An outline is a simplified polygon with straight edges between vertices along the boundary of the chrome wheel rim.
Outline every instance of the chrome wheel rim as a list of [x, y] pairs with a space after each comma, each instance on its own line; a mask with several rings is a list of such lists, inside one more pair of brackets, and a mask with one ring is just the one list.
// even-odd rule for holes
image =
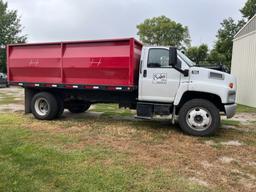
[[200, 107], [195, 107], [188, 111], [187, 115], [186, 116], [186, 121], [190, 128], [196, 131], [202, 131], [207, 130], [210, 126], [212, 122], [212, 117], [210, 113], [207, 109]]
[[35, 109], [36, 113], [40, 115], [40, 116], [44, 116], [48, 114], [49, 109], [49, 105], [46, 99], [42, 98], [38, 98], [35, 103]]

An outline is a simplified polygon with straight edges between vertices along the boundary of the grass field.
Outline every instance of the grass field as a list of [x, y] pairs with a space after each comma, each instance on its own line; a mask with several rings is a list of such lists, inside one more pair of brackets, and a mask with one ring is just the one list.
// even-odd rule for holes
[[256, 113], [256, 108], [251, 107], [243, 105], [238, 105], [237, 110], [238, 113]]
[[[125, 141], [132, 133], [135, 137], [139, 138], [136, 133], [141, 134], [139, 130], [131, 130], [124, 126], [124, 130], [119, 130], [118, 126], [111, 132], [109, 125], [124, 124], [120, 122], [111, 123], [106, 120], [101, 120], [99, 125], [96, 119], [85, 122], [81, 119], [56, 121], [52, 123], [44, 122], [45, 123], [38, 122], [29, 117], [25, 117], [20, 114], [3, 114], [0, 118], [0, 191], [88, 191], [167, 191], [171, 189], [175, 191], [206, 191], [206, 188], [190, 181], [179, 173], [179, 170], [166, 171], [159, 165], [152, 167], [132, 158], [133, 154], [127, 150], [121, 150], [120, 144], [126, 145]], [[115, 142], [114, 136], [119, 140], [115, 148], [103, 142]], [[151, 142], [155, 143], [158, 138], [137, 142]], [[161, 134], [155, 137], [161, 137]], [[85, 129], [84, 123], [87, 125]]]
[[[228, 191], [256, 191], [256, 130], [254, 122], [244, 124], [236, 120], [223, 120], [223, 127], [216, 136], [204, 138], [191, 137], [183, 134], [177, 126], [172, 126], [168, 120], [143, 121], [133, 119], [134, 111], [118, 109], [117, 105], [109, 105], [101, 104], [93, 107], [90, 111], [80, 115], [73, 115], [66, 111], [60, 120], [50, 121], [37, 121], [30, 115], [25, 115], [21, 112], [8, 112], [0, 113], [0, 191], [32, 192], [37, 191], [105, 191], [171, 191], [175, 192], [192, 191]], [[17, 101], [15, 95], [13, 101]]]

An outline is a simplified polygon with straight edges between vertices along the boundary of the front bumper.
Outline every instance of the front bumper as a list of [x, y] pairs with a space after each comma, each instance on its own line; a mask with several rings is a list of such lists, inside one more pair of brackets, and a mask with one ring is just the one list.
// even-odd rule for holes
[[228, 105], [224, 105], [225, 109], [225, 111], [227, 118], [231, 118], [235, 115], [237, 106], [236, 104], [230, 104]]

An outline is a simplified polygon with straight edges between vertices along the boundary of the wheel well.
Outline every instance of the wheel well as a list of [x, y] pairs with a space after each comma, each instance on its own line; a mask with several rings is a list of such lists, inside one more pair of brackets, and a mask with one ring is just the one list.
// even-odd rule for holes
[[199, 92], [189, 91], [184, 93], [178, 106], [176, 110], [177, 114], [178, 113], [180, 108], [188, 101], [194, 99], [203, 99], [207, 100], [211, 102], [222, 112], [226, 111], [225, 110], [220, 97], [217, 95], [209, 93]]

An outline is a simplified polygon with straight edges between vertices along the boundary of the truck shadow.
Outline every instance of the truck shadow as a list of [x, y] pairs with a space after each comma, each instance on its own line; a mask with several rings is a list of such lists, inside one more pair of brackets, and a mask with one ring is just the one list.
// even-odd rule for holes
[[152, 130], [153, 131], [159, 131], [169, 133], [170, 131], [174, 131], [179, 133], [183, 133], [182, 132], [176, 122], [175, 125], [172, 124], [170, 119], [163, 118], [159, 118], [150, 120], [139, 119], [135, 118], [135, 115], [131, 115], [105, 114], [102, 112], [96, 112], [90, 111], [80, 114], [74, 114], [70, 113], [66, 110], [63, 115], [59, 120], [62, 121], [70, 121], [85, 122], [89, 120], [97, 120], [98, 124], [102, 122], [102, 124], [106, 123], [106, 121], [111, 124], [112, 123], [120, 123], [120, 122], [131, 126], [137, 129], [147, 129], [148, 131]]
[[[135, 115], [126, 115], [110, 114], [106, 114], [103, 112], [96, 112], [90, 111], [80, 114], [73, 114], [67, 111], [65, 111], [63, 115], [58, 121], [63, 121], [82, 122], [86, 123], [88, 121], [94, 120], [103, 125], [110, 124], [121, 123], [126, 125], [130, 125], [132, 128], [136, 129], [145, 130], [149, 132], [160, 132], [164, 134], [171, 134], [175, 133], [185, 135], [180, 128], [177, 122], [173, 125], [170, 119], [159, 118], [150, 120], [144, 120], [135, 118]], [[233, 135], [241, 134], [241, 129], [228, 129], [221, 125], [220, 129], [215, 136], [203, 137], [206, 139], [222, 139], [227, 138], [227, 136], [231, 137]]]

